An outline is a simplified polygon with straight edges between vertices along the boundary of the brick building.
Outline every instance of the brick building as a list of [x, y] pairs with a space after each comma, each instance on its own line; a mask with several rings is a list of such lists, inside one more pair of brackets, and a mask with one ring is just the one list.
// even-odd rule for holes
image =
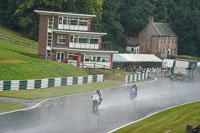
[[126, 47], [126, 51], [129, 53], [135, 54], [139, 54], [139, 52], [140, 46], [139, 41], [137, 37], [126, 37], [125, 40]]
[[161, 58], [166, 58], [170, 55], [177, 55], [178, 45], [178, 37], [173, 31], [171, 27], [170, 23], [162, 23], [154, 22], [153, 17], [150, 17], [149, 22], [149, 24], [141, 31], [140, 31], [139, 35], [140, 49], [140, 53], [143, 54], [153, 54]]
[[34, 11], [40, 15], [39, 28], [39, 37], [38, 41], [39, 45], [38, 52], [38, 58], [53, 60], [76, 64], [79, 68], [82, 64], [90, 66], [90, 64], [94, 64], [99, 65], [113, 69], [112, 68], [113, 53], [118, 53], [118, 51], [102, 50], [102, 37], [108, 33], [103, 33], [91, 31], [91, 25], [92, 27], [91, 21], [93, 17], [96, 17], [96, 15], [82, 14], [60, 12], [44, 11], [36, 10]]

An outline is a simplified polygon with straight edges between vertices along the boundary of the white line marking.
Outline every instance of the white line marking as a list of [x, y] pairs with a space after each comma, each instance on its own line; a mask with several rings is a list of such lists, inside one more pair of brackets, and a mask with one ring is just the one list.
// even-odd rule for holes
[[166, 110], [177, 107], [189, 104], [197, 102], [199, 102], [200, 100], [196, 100], [198, 101], [194, 101], [190, 102], [177, 105], [173, 106], [167, 108], [156, 112], [146, 116], [138, 120], [131, 122], [119, 127], [112, 130], [106, 133], [112, 133], [120, 129], [132, 124], [136, 123], [145, 119], [149, 117], [159, 113]]
[[[21, 109], [8, 112], [2, 113], [0, 113], [0, 115], [4, 115], [10, 113], [21, 111], [23, 111], [30, 110], [35, 108], [41, 104], [47, 101], [60, 98], [74, 96], [78, 96], [79, 95], [93, 93], [91, 92], [85, 92], [83, 93], [73, 94], [69, 95], [61, 96], [53, 98], [46, 99], [33, 106], [29, 108]], [[123, 85], [117, 87], [115, 87], [104, 89], [102, 90], [110, 90], [108, 89], [123, 87]], [[154, 78], [156, 79], [152, 81], [142, 82], [139, 84], [143, 83], [152, 82], [157, 80], [157, 78]]]

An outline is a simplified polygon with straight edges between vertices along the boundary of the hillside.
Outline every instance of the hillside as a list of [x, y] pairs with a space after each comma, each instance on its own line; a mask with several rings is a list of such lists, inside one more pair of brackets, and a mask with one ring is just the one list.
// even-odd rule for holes
[[14, 80], [33, 79], [37, 79], [55, 77], [76, 76], [88, 75], [86, 72], [80, 69], [75, 67], [68, 64], [60, 63], [54, 61], [50, 61], [39, 59], [37, 57], [37, 51], [15, 45], [10, 44], [6, 42], [0, 40], [0, 80]]
[[24, 37], [20, 34], [7, 28], [0, 25], [0, 40], [6, 40], [8, 42], [12, 42], [12, 43], [14, 42], [15, 44], [22, 45], [29, 48], [31, 47], [33, 49], [37, 49], [38, 47], [38, 43], [35, 41], [28, 39]]

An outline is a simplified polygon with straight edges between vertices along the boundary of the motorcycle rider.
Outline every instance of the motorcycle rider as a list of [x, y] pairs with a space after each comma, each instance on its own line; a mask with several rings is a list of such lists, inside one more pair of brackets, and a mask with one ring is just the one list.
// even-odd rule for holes
[[130, 94], [136, 94], [137, 96], [137, 88], [136, 84], [133, 84], [130, 90]]
[[100, 105], [103, 99], [102, 98], [102, 91], [101, 90], [97, 90], [93, 93], [92, 97], [93, 99], [93, 96], [98, 95], [99, 97], [99, 103]]

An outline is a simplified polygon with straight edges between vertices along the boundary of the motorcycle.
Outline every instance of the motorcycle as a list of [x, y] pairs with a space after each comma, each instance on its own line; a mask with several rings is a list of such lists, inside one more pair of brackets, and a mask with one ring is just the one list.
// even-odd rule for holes
[[92, 96], [93, 106], [93, 112], [97, 112], [98, 110], [98, 108], [100, 104], [100, 99], [99, 95], [95, 94], [97, 95]]
[[133, 88], [131, 88], [130, 91], [130, 97], [131, 99], [135, 99], [137, 96], [137, 89]]

